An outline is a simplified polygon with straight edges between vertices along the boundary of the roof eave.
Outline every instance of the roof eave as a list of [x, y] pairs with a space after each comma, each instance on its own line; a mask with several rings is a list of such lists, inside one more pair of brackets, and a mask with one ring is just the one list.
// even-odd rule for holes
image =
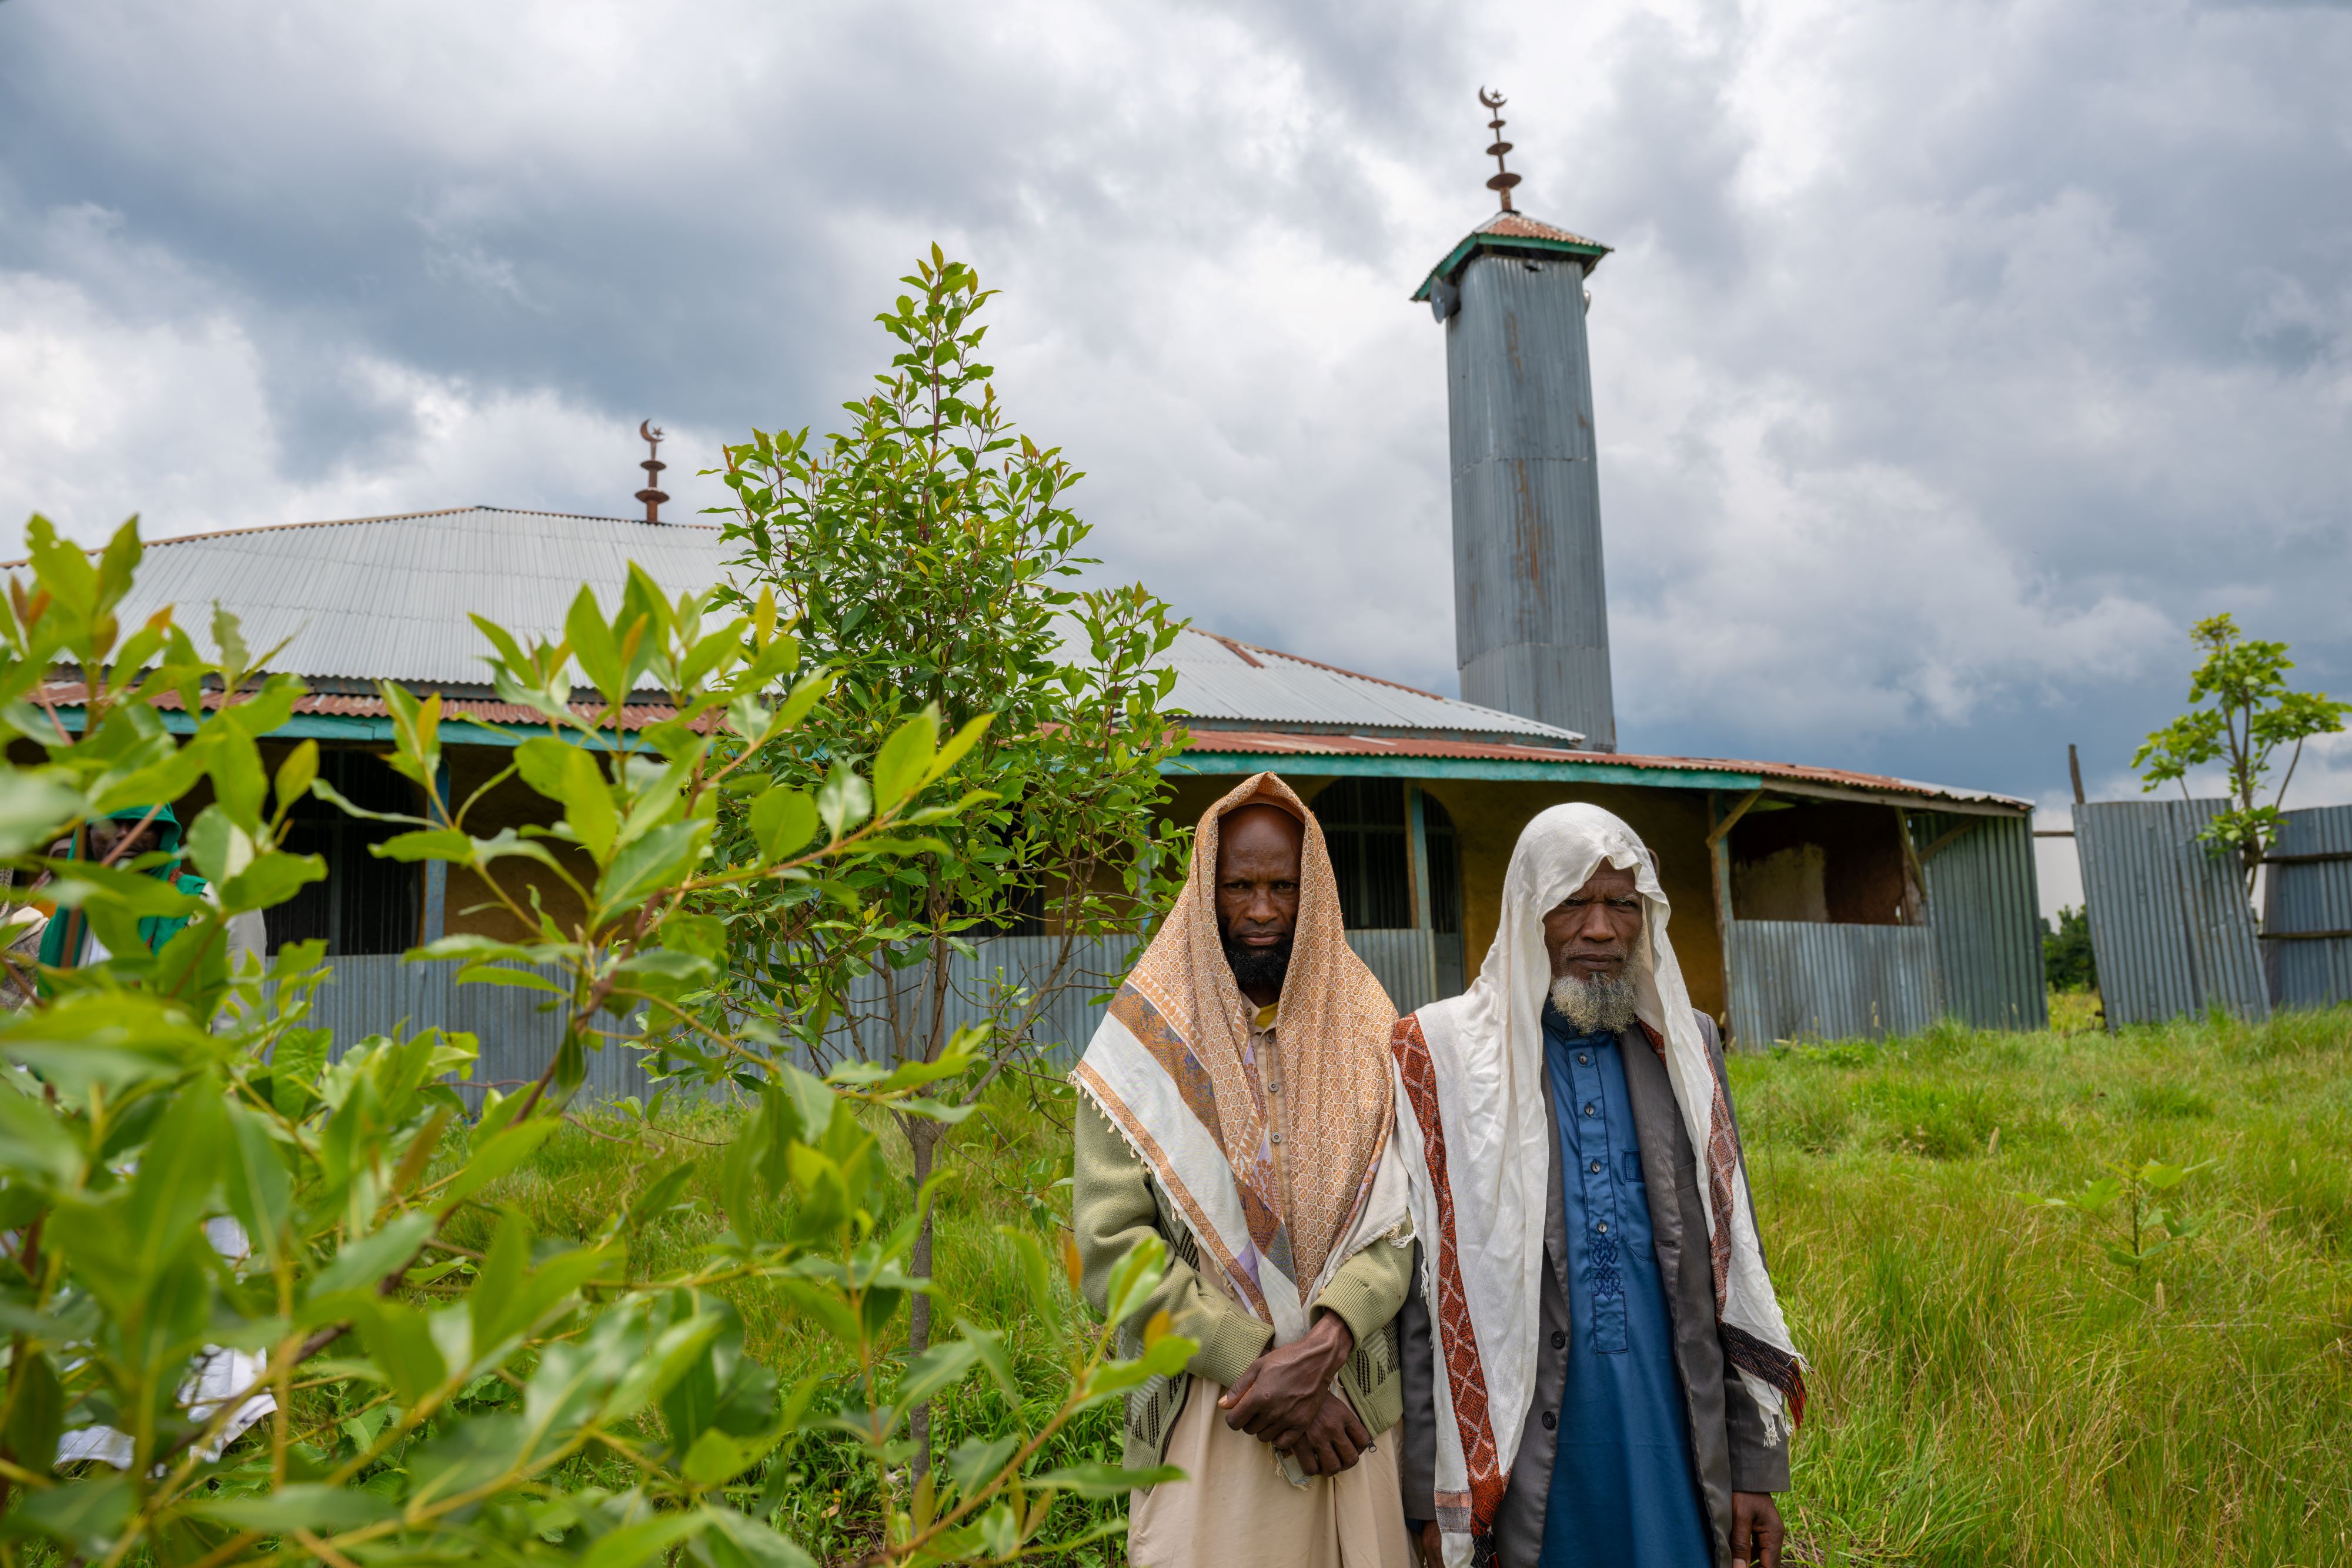
[[1476, 256], [1484, 254], [1537, 256], [1572, 256], [1581, 261], [1587, 277], [1613, 248], [1595, 242], [1572, 242], [1517, 235], [1499, 235], [1475, 231], [1462, 240], [1427, 277], [1411, 298], [1413, 302], [1426, 302], [1434, 285], [1450, 281]]

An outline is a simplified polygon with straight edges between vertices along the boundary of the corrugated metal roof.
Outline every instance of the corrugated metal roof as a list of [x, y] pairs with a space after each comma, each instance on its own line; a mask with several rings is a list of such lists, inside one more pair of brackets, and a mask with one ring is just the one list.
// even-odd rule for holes
[[1187, 629], [1164, 657], [1179, 674], [1173, 706], [1186, 715], [1207, 720], [1312, 725], [1501, 737], [1522, 737], [1570, 745], [1582, 738], [1576, 732], [1208, 632]]
[[467, 613], [477, 612], [523, 636], [560, 638], [564, 614], [583, 581], [608, 605], [617, 598], [633, 560], [671, 592], [704, 590], [719, 578], [725, 553], [716, 527], [476, 507], [356, 519], [276, 526], [152, 541], [121, 619], [132, 625], [166, 603], [180, 606], [179, 622], [209, 647], [210, 606], [216, 601], [238, 616], [247, 645], [258, 651], [288, 640], [273, 667], [310, 676], [442, 685], [483, 685], [487, 645]]
[[1595, 769], [1624, 768], [1632, 773], [1681, 772], [1752, 775], [1760, 779], [1839, 789], [1987, 804], [2029, 812], [2032, 801], [1978, 789], [1958, 789], [1887, 776], [1765, 760], [1605, 753], [1527, 744], [1445, 737], [1215, 728], [1195, 726], [1191, 734], [1192, 751], [1237, 755], [1407, 758], [1536, 764], [1573, 764]]
[[[671, 592], [703, 590], [722, 577], [730, 553], [717, 528], [476, 506], [342, 521], [290, 524], [152, 541], [121, 620], [132, 625], [166, 603], [180, 606], [180, 622], [205, 643], [215, 601], [238, 615], [247, 644], [258, 650], [289, 640], [272, 667], [316, 678], [458, 685], [485, 684], [484, 641], [467, 616], [476, 611], [521, 636], [561, 637], [564, 613], [583, 581], [608, 605], [618, 596], [633, 560]], [[1173, 706], [1204, 719], [1528, 737], [1573, 744], [1573, 732], [1213, 634], [1188, 630], [1167, 655], [1179, 674]]]
[[1501, 237], [1531, 238], [1610, 249], [1600, 242], [1544, 222], [1523, 213], [1514, 211], [1497, 213], [1477, 226], [1474, 233]]
[[1450, 281], [1474, 256], [1482, 254], [1507, 254], [1540, 256], [1567, 255], [1576, 257], [1588, 276], [1612, 247], [1518, 212], [1501, 212], [1491, 216], [1465, 236], [1431, 270], [1411, 298], [1417, 302], [1428, 298], [1434, 285]]

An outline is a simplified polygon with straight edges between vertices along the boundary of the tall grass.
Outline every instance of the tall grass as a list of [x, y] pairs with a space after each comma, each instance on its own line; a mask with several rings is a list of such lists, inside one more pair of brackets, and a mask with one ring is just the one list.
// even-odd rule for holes
[[[2352, 1204], [2352, 1010], [2248, 1026], [2220, 1019], [2108, 1034], [2000, 1035], [1946, 1028], [1885, 1044], [1786, 1049], [1733, 1062], [1758, 1207], [1790, 1325], [1813, 1361], [1814, 1414], [1798, 1440], [1790, 1521], [1812, 1562], [1862, 1564], [2342, 1563], [2352, 1561], [2352, 1261], [2347, 1207]], [[2025, 1202], [2151, 1158], [2201, 1166], [2178, 1195], [2205, 1228], [2189, 1242], [2137, 1270], [2109, 1260], [2099, 1221]]]
[[[1793, 1331], [1812, 1361], [1812, 1406], [1797, 1443], [1789, 1514], [1799, 1562], [1812, 1564], [2342, 1564], [2352, 1561], [2352, 1009], [2250, 1027], [2218, 1019], [2108, 1036], [2071, 1017], [2050, 1035], [1992, 1034], [1946, 1027], [1901, 1040], [1785, 1048], [1731, 1065], [1767, 1248]], [[1039, 1205], [1067, 1212], [1054, 1181], [1066, 1158], [1066, 1110], [1005, 1094], [956, 1137], [940, 1204], [941, 1318], [1003, 1327], [1036, 1403], [1051, 1397], [1052, 1349], [1030, 1324], [999, 1227], [1029, 1224]], [[700, 1109], [642, 1125], [608, 1118], [559, 1139], [499, 1194], [552, 1233], [584, 1235], [676, 1158], [711, 1154], [730, 1125], [724, 1113]], [[2026, 1202], [2149, 1158], [2201, 1166], [2174, 1196], [2205, 1225], [2197, 1236], [2137, 1271], [2109, 1260], [2097, 1220]], [[875, 1484], [838, 1449], [819, 1443], [796, 1451], [783, 1527], [829, 1561], [852, 1562], [871, 1532]], [[816, 1347], [775, 1300], [740, 1296], [752, 1352], [793, 1376]], [[943, 1449], [1003, 1416], [1001, 1396], [977, 1379], [944, 1403], [938, 1427]], [[715, 1189], [700, 1187], [698, 1204], [649, 1229], [639, 1247], [690, 1252], [716, 1234]], [[1116, 1412], [1099, 1411], [1066, 1442], [1067, 1457], [1116, 1457]]]

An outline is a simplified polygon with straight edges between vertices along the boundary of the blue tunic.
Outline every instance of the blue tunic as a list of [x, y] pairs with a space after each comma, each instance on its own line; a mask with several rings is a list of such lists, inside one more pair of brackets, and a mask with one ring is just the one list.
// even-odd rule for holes
[[1670, 1320], [1654, 1249], [1652, 1220], [1619, 1042], [1614, 1034], [1580, 1036], [1549, 1006], [1543, 1014], [1547, 1057], [1560, 1141], [1570, 1334], [1540, 1563], [1543, 1568], [1709, 1568], [1712, 1559], [1686, 1441], [1686, 1412], [1672, 1351]]

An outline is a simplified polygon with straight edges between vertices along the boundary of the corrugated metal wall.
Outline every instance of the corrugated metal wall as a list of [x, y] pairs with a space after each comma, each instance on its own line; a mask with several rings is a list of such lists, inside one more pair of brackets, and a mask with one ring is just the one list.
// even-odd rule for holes
[[2352, 936], [2294, 938], [2289, 933], [2352, 932], [2352, 805], [2285, 812], [2282, 834], [2269, 852], [2273, 857], [2324, 855], [2344, 858], [2302, 862], [2273, 863], [2266, 867], [2263, 947], [2275, 1003], [2285, 1008], [2322, 1008], [2352, 1001]]
[[1542, 260], [1492, 255], [1471, 260], [1459, 279], [1460, 308], [1445, 320], [1458, 664], [1463, 699], [1582, 732], [1597, 749], [1615, 749], [1582, 266], [1569, 257]]
[[[436, 1027], [475, 1033], [481, 1051], [469, 1082], [474, 1091], [488, 1086], [508, 1090], [534, 1081], [544, 1069], [562, 1035], [557, 1016], [538, 1010], [547, 993], [509, 986], [485, 983], [457, 984], [455, 962], [405, 964], [397, 955], [341, 956], [330, 961], [331, 977], [314, 993], [310, 1024], [332, 1030], [336, 1054], [372, 1034], [401, 1034]], [[652, 1091], [635, 1051], [615, 1048], [590, 1053], [583, 1098], [599, 1101], [647, 1096]], [[535, 972], [561, 981], [559, 971], [540, 967]]]
[[[437, 1027], [477, 1034], [481, 1052], [470, 1085], [509, 1088], [536, 1080], [556, 1047], [562, 1031], [554, 1014], [537, 1010], [546, 993], [507, 986], [455, 983], [456, 963], [405, 964], [396, 956], [352, 956], [331, 960], [332, 977], [315, 993], [310, 1023], [333, 1030], [337, 1052], [368, 1036]], [[1032, 1020], [1029, 1036], [1042, 1059], [1059, 1069], [1075, 1063], [1105, 1010], [1096, 998], [1117, 987], [1138, 948], [1136, 937], [1084, 938], [1073, 946], [1066, 974], [1072, 983], [1056, 989]], [[975, 956], [958, 956], [950, 962], [949, 1021], [968, 1020], [985, 1008], [992, 988], [1002, 985], [1040, 987], [1050, 977], [1062, 944], [1058, 936], [998, 937], [976, 945]], [[1350, 943], [1406, 1012], [1437, 998], [1435, 936], [1423, 930], [1365, 930], [1348, 933]], [[583, 1100], [648, 1098], [654, 1088], [634, 1050], [615, 1045], [591, 1054]], [[858, 1027], [857, 1045], [878, 1055], [885, 1048], [886, 1032], [876, 1026], [889, 1001], [880, 977], [869, 977], [854, 989], [853, 1014], [835, 1033], [842, 1046], [851, 1046], [851, 1021]], [[919, 969], [898, 976], [909, 1019], [924, 1016], [913, 990]]]
[[1780, 1040], [1874, 1037], [1923, 1030], [1937, 1018], [1935, 936], [1928, 927], [1742, 920], [1730, 923], [1732, 1031], [1738, 1045], [1757, 1050]]
[[2217, 800], [2099, 801], [2074, 807], [2074, 830], [2104, 1008], [2110, 1026], [2159, 1021], [2219, 1007], [2249, 1019], [2267, 1017], [2270, 1005], [2249, 908], [2234, 857], [2214, 857], [2194, 835], [2227, 804]]
[[1921, 812], [1909, 815], [1915, 847], [1922, 852], [1945, 841], [1925, 863], [1927, 921], [1934, 936], [1940, 1011], [1979, 1028], [2032, 1030], [2047, 1027], [2048, 1014], [2031, 818]]

